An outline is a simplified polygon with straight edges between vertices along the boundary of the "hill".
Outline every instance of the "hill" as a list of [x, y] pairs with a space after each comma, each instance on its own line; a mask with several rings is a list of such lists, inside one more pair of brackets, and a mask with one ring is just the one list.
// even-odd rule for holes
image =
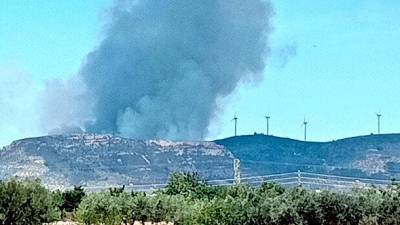
[[152, 184], [165, 183], [172, 172], [179, 171], [198, 171], [201, 176], [207, 179], [221, 179], [232, 176], [232, 165], [233, 157], [231, 153], [222, 147], [210, 142], [176, 142], [157, 140], [149, 140], [145, 141], [128, 139], [109, 135], [83, 134], [76, 134], [63, 136], [59, 135], [25, 139], [16, 141], [5, 147], [0, 152], [0, 179], [12, 177], [36, 177], [41, 179], [46, 185], [54, 188], [73, 185], [96, 186]]
[[298, 170], [328, 174], [362, 177], [370, 177], [387, 179], [394, 177], [400, 179], [400, 134], [373, 135], [349, 138], [330, 142], [306, 142], [280, 137], [260, 135], [249, 135], [233, 137], [212, 142], [177, 142], [158, 140], [135, 140], [109, 135], [85, 134], [47, 136], [18, 140], [3, 148], [0, 152], [0, 179], [6, 179], [12, 177], [36, 177], [41, 179], [46, 185], [54, 188], [74, 185], [95, 186], [124, 185], [161, 184], [166, 182], [170, 174], [176, 171], [197, 171], [205, 180], [224, 179], [233, 178], [233, 159], [238, 157], [241, 161], [242, 176], [252, 176], [288, 172], [293, 172]]
[[260, 135], [252, 135], [233, 137], [215, 141], [216, 143], [225, 147], [232, 152], [233, 155], [241, 160], [243, 173], [248, 174], [255, 175], [297, 171], [298, 170], [330, 174], [365, 177], [388, 178], [395, 177], [400, 179], [400, 134], [384, 134], [382, 135], [372, 135], [348, 138], [329, 142], [305, 142], [291, 139], [272, 136]]

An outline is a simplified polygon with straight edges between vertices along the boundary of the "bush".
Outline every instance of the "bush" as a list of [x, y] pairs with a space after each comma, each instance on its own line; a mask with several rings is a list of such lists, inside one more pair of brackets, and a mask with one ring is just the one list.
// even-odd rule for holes
[[285, 192], [285, 187], [284, 189], [281, 185], [274, 183], [266, 182], [262, 184], [258, 190], [259, 192], [268, 196], [269, 197], [273, 197], [281, 195]]
[[378, 223], [381, 224], [399, 224], [400, 222], [400, 193], [398, 188], [396, 186], [396, 189], [391, 189], [382, 193], [382, 204], [378, 208]]
[[125, 192], [118, 195], [115, 195], [109, 192], [102, 192], [104, 193], [91, 194], [85, 197], [79, 207], [76, 214], [79, 221], [85, 224], [107, 224], [111, 225], [124, 223], [125, 224], [133, 224], [134, 221], [140, 221], [144, 222], [149, 221], [156, 222], [167, 221], [174, 222], [177, 224], [185, 224], [193, 213], [189, 208], [194, 208], [188, 202], [186, 198], [181, 195], [172, 196], [159, 193], [158, 195], [152, 196], [148, 196], [142, 193], [129, 194]]
[[215, 196], [216, 192], [215, 188], [212, 187], [204, 182], [200, 180], [198, 173], [173, 173], [168, 183], [163, 192], [168, 195], [182, 195], [189, 198], [196, 199], [211, 198]]
[[42, 186], [41, 186], [39, 181], [20, 181], [12, 180], [8, 182], [0, 182], [0, 224], [5, 225], [13, 225], [40, 224], [54, 221], [60, 219], [61, 213], [57, 206], [60, 203], [56, 201], [54, 194], [47, 190]]
[[85, 195], [84, 189], [80, 186], [75, 186], [73, 190], [66, 191], [63, 193], [62, 194], [62, 204], [60, 207], [60, 209], [66, 212], [71, 212], [75, 211], [78, 207], [82, 200]]
[[86, 224], [105, 224], [109, 225], [132, 224], [136, 221], [171, 222], [177, 225], [215, 225], [298, 225], [390, 225], [399, 224], [400, 218], [400, 185], [394, 184], [387, 189], [355, 190], [351, 193], [315, 192], [300, 188], [292, 188], [286, 189], [279, 185], [271, 183], [266, 183], [257, 188], [242, 184], [215, 188], [200, 180], [197, 174], [174, 174], [171, 178], [166, 189], [148, 195], [140, 192], [127, 193], [124, 188], [114, 188], [100, 193], [84, 194], [83, 189], [78, 187], [71, 191], [55, 194], [48, 191], [36, 181], [23, 182], [11, 181], [6, 183], [0, 182], [0, 225], [39, 224], [59, 219], [60, 209], [72, 211], [73, 218], [77, 218], [79, 222]]
[[269, 183], [262, 184], [259, 188], [253, 188], [244, 184], [225, 187], [214, 188], [199, 179], [197, 174], [184, 173], [186, 174], [174, 174], [165, 189], [151, 196], [140, 193], [133, 193], [129, 194], [119, 191], [111, 191], [107, 193], [94, 194], [85, 197], [77, 212], [82, 222], [94, 224], [120, 224], [121, 222], [130, 223], [134, 221], [168, 221], [177, 224], [192, 225], [209, 224], [232, 225], [236, 224], [247, 225], [321, 225], [344, 224], [348, 225], [371, 224], [397, 224], [400, 219], [399, 193], [398, 186], [393, 185], [391, 189], [385, 191], [381, 190], [357, 191], [347, 194], [324, 191], [319, 193], [300, 188], [286, 189], [277, 184]]
[[134, 207], [131, 196], [127, 193], [122, 193], [118, 195], [113, 195], [108, 192], [101, 192], [103, 193], [90, 194], [84, 197], [76, 213], [76, 216], [79, 221], [85, 224], [97, 224], [118, 225], [124, 222], [127, 223], [132, 211]]

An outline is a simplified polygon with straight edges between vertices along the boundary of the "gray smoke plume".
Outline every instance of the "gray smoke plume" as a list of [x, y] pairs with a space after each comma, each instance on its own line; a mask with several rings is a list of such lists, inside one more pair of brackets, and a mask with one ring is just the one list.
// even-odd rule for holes
[[104, 38], [98, 47], [88, 55], [80, 71], [80, 75], [94, 102], [92, 110], [93, 122], [86, 124], [85, 131], [109, 133], [119, 133], [125, 136], [138, 138], [200, 139], [206, 136], [208, 125], [218, 109], [217, 99], [230, 94], [242, 80], [259, 80], [264, 69], [266, 57], [269, 51], [267, 43], [271, 28], [270, 21], [273, 11], [269, 1], [257, 0], [153, 0], [128, 1], [116, 1], [111, 13], [111, 19], [106, 27]]
[[74, 77], [68, 80], [53, 79], [46, 82], [44, 91], [40, 95], [39, 101], [42, 107], [42, 111], [40, 112], [41, 118], [41, 127], [48, 131], [48, 134], [53, 134], [76, 133], [83, 132], [82, 128], [82, 124], [92, 120], [91, 110], [93, 107], [93, 100], [89, 94], [87, 88], [79, 77]]

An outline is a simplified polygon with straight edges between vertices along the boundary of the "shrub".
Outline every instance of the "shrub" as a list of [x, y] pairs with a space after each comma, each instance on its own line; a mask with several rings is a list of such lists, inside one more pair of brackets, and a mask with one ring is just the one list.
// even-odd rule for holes
[[126, 223], [131, 215], [131, 212], [133, 208], [132, 196], [127, 193], [122, 193], [118, 195], [112, 195], [108, 192], [101, 192], [103, 193], [90, 194], [84, 197], [76, 213], [76, 216], [79, 221], [85, 224], [97, 224], [118, 225], [124, 222]]
[[173, 173], [168, 183], [163, 192], [168, 195], [182, 195], [189, 198], [201, 199], [204, 198], [211, 198], [215, 196], [216, 192], [215, 188], [212, 187], [204, 182], [200, 180], [198, 173]]
[[62, 194], [62, 204], [60, 207], [60, 209], [67, 212], [71, 212], [75, 211], [78, 207], [82, 200], [85, 195], [84, 189], [80, 186], [75, 186], [73, 190], [66, 191], [63, 193]]
[[273, 197], [281, 195], [285, 192], [285, 188], [278, 184], [269, 182], [266, 182], [262, 184], [258, 190], [260, 193], [265, 194], [270, 197]]
[[390, 225], [399, 224], [400, 218], [400, 187], [395, 183], [387, 189], [355, 190], [350, 193], [336, 193], [327, 191], [315, 192], [301, 188], [284, 188], [278, 184], [266, 183], [257, 188], [243, 184], [224, 187], [212, 187], [199, 179], [198, 174], [174, 174], [171, 178], [166, 189], [148, 195], [140, 192], [125, 192], [124, 187], [110, 189], [104, 192], [85, 195], [82, 189], [78, 187], [71, 191], [55, 194], [48, 191], [36, 181], [19, 182], [15, 181], [6, 182], [0, 182], [0, 225], [39, 224], [59, 219], [61, 208], [65, 211], [70, 210], [78, 221], [87, 224], [105, 224], [109, 225], [132, 224], [136, 221], [173, 222], [177, 225], [201, 225], [205, 224], [234, 225], [334, 225]]
[[54, 221], [60, 219], [60, 212], [54, 194], [44, 188], [39, 181], [20, 181], [12, 180], [8, 182], [0, 182], [0, 224], [5, 225], [13, 225], [40, 224]]

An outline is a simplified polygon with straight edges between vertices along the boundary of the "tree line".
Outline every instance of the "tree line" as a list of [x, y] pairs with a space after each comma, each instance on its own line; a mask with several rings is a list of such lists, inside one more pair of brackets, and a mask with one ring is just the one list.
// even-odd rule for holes
[[0, 225], [40, 224], [67, 219], [79, 222], [83, 224], [103, 224], [110, 225], [131, 224], [135, 221], [170, 222], [180, 225], [196, 225], [200, 224], [219, 225], [347, 225], [391, 225], [400, 224], [400, 186], [394, 183], [385, 189], [374, 188], [366, 190], [355, 190], [349, 193], [339, 193], [327, 191], [316, 192], [299, 187], [291, 188], [285, 188], [277, 184], [267, 182], [258, 187], [251, 187], [245, 184], [214, 187], [201, 180], [196, 173], [178, 173], [172, 175], [166, 187], [151, 194], [147, 194], [143, 192], [127, 192], [124, 187], [114, 188], [98, 193], [87, 193], [80, 186], [65, 192], [48, 190], [41, 185], [39, 181], [0, 181]]

